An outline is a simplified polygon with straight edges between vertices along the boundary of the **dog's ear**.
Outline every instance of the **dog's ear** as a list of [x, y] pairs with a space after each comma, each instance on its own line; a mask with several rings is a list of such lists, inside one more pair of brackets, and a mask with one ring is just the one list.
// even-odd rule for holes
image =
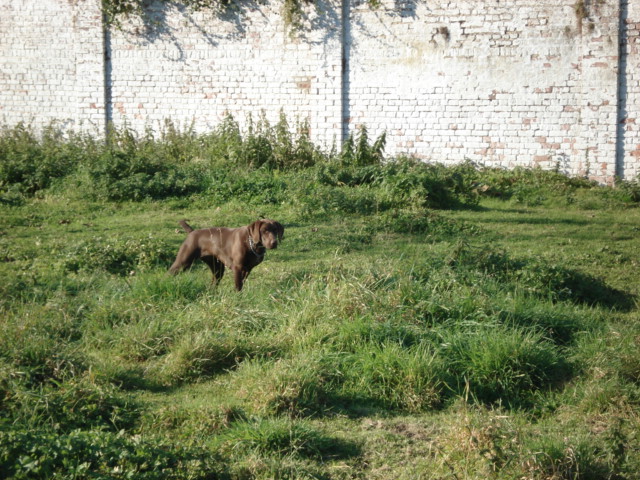
[[284, 226], [278, 222], [274, 220], [274, 224], [277, 230], [276, 229], [277, 233], [278, 241], [282, 241], [282, 240], [284, 236]]
[[259, 243], [261, 240], [261, 236], [260, 229], [263, 222], [263, 220], [258, 220], [249, 225], [249, 233], [252, 238], [254, 242]]

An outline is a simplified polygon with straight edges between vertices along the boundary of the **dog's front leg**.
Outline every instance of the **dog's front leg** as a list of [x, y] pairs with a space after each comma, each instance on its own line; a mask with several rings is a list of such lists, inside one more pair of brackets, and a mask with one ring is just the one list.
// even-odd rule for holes
[[237, 291], [241, 291], [243, 286], [243, 284], [247, 277], [249, 273], [249, 272], [241, 268], [234, 268], [233, 271], [234, 271], [234, 275], [235, 285]]

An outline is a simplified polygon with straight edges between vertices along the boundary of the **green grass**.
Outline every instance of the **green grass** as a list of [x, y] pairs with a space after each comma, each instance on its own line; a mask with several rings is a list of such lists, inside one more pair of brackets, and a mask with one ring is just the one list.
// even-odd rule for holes
[[[0, 473], [7, 478], [126, 478], [523, 479], [634, 479], [640, 469], [639, 432], [640, 373], [639, 250], [640, 216], [633, 183], [611, 189], [541, 171], [506, 172], [463, 167], [422, 166], [402, 159], [381, 164], [366, 141], [353, 144], [349, 156], [283, 165], [295, 143], [266, 129], [245, 145], [242, 139], [227, 140], [227, 169], [190, 192], [178, 191], [166, 198], [134, 182], [130, 201], [82, 194], [92, 183], [86, 172], [70, 171], [51, 184], [17, 181], [2, 191], [0, 235]], [[213, 288], [208, 269], [200, 265], [174, 278], [165, 273], [185, 236], [176, 223], [186, 217], [195, 226], [248, 224], [262, 214], [286, 224], [285, 241], [253, 271], [240, 294], [229, 277]], [[187, 153], [205, 146], [219, 157], [222, 143], [170, 140], [157, 144], [129, 139], [129, 154], [159, 148], [180, 159], [186, 172], [197, 164]], [[35, 138], [14, 132], [4, 144], [18, 167], [34, 150]], [[261, 135], [272, 142], [265, 151], [267, 167], [234, 170], [237, 160], [250, 161], [249, 146], [264, 145]]]

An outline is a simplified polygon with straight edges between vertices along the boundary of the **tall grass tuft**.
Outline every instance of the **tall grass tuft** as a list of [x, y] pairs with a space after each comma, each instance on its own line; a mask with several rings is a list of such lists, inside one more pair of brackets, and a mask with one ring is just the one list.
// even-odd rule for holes
[[554, 345], [544, 339], [540, 334], [501, 327], [484, 327], [467, 332], [463, 331], [445, 334], [442, 354], [445, 358], [444, 363], [448, 365], [449, 387], [460, 395], [469, 394], [480, 402], [501, 403], [510, 407], [529, 406], [533, 399], [532, 395], [538, 390], [553, 387], [558, 382], [570, 376], [570, 366]]
[[368, 403], [379, 408], [412, 412], [419, 412], [439, 407], [442, 402], [443, 378], [444, 365], [434, 350], [427, 345], [421, 344], [408, 348], [393, 344], [375, 346], [364, 344], [359, 350], [344, 358], [341, 367], [344, 376], [340, 390], [341, 395], [352, 407]]

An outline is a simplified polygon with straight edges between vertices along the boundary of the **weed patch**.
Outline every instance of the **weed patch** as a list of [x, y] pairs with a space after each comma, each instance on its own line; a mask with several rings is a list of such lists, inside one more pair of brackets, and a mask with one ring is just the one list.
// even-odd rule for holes
[[425, 235], [430, 239], [435, 241], [463, 235], [472, 235], [478, 232], [478, 228], [467, 224], [447, 218], [433, 211], [427, 210], [408, 210], [394, 210], [388, 211], [376, 216], [375, 223], [381, 231], [396, 233], [420, 234]]
[[108, 384], [100, 385], [87, 376], [77, 376], [60, 381], [49, 381], [36, 389], [18, 388], [14, 390], [11, 401], [7, 402], [6, 409], [19, 423], [36, 427], [53, 428], [60, 431], [67, 432], [77, 429], [103, 428], [116, 431], [132, 427], [139, 414], [139, 410], [133, 401], [114, 387]]
[[[293, 418], [319, 413], [325, 410], [329, 405], [330, 392], [332, 380], [338, 373], [335, 362], [331, 357], [304, 356], [288, 359], [278, 359], [266, 362], [257, 360], [245, 361], [234, 375], [233, 383], [240, 392], [240, 396], [248, 400], [253, 409], [263, 415], [286, 415]], [[243, 386], [252, 385], [251, 391], [247, 391]]]
[[244, 345], [241, 339], [213, 331], [205, 330], [183, 336], [174, 343], [169, 350], [164, 361], [158, 366], [156, 375], [162, 384], [171, 385], [180, 382], [207, 377], [217, 373], [221, 373], [235, 366], [245, 358], [257, 353], [248, 345]]
[[67, 176], [75, 169], [87, 162], [97, 150], [97, 142], [89, 137], [72, 134], [70, 138], [62, 137], [53, 124], [37, 137], [30, 127], [21, 123], [12, 129], [4, 127], [0, 131], [0, 203], [19, 204], [23, 203], [22, 195], [30, 196], [51, 186], [55, 180]]
[[156, 199], [197, 193], [203, 190], [202, 174], [197, 167], [183, 166], [166, 163], [153, 158], [147, 158], [136, 153], [113, 151], [107, 151], [98, 160], [87, 169], [88, 177], [90, 182], [87, 188], [87, 193], [96, 200], [113, 200], [117, 201], [130, 200], [138, 201], [146, 199]]
[[176, 253], [175, 246], [159, 238], [149, 236], [144, 238], [98, 237], [82, 241], [67, 248], [63, 255], [62, 263], [65, 270], [76, 272], [82, 270], [92, 271], [97, 270], [103, 270], [109, 273], [120, 275], [131, 275], [140, 270], [170, 264]]
[[529, 206], [551, 205], [555, 204], [568, 205], [585, 209], [622, 208], [638, 204], [638, 181], [620, 181], [616, 189], [604, 188], [585, 178], [573, 177], [568, 177], [556, 171], [543, 170], [539, 168], [530, 169], [518, 167], [512, 170], [489, 168], [480, 168], [470, 173], [474, 178], [475, 188], [479, 195], [510, 200], [517, 204]]
[[124, 478], [132, 476], [142, 479], [192, 478], [216, 478], [225, 471], [224, 467], [210, 452], [161, 444], [152, 439], [130, 438], [120, 434], [97, 431], [85, 431], [77, 430], [64, 434], [44, 430], [28, 431], [20, 429], [3, 427], [0, 431], [0, 471], [8, 478], [23, 478], [44, 479], [58, 476], [67, 478], [92, 477]]

